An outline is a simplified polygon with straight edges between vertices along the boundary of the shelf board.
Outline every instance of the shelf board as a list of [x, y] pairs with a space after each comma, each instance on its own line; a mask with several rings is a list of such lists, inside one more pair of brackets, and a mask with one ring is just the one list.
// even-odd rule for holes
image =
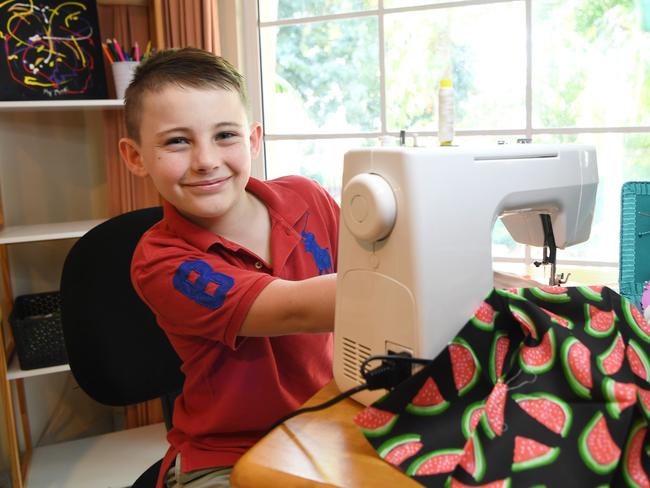
[[76, 221], [57, 223], [14, 226], [8, 226], [0, 230], [0, 245], [64, 239], [75, 238], [80, 237], [97, 225], [107, 219], [97, 219], [95, 220]]
[[25, 370], [20, 369], [19, 362], [16, 354], [14, 354], [8, 368], [7, 377], [9, 381], [25, 378], [61, 372], [70, 371], [70, 366], [67, 364], [53, 366], [44, 368], [40, 368]]
[[163, 457], [168, 447], [165, 426], [161, 423], [142, 427], [35, 448], [32, 456], [26, 481], [26, 488], [49, 487], [84, 488], [92, 487], [103, 488], [129, 487], [147, 468]]
[[69, 110], [92, 109], [118, 109], [123, 107], [124, 101], [121, 99], [98, 99], [96, 100], [53, 100], [31, 101], [0, 101], [0, 111], [14, 111], [45, 110]]

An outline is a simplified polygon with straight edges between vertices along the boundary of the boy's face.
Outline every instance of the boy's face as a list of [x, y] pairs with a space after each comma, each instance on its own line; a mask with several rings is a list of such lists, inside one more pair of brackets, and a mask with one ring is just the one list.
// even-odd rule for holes
[[243, 104], [237, 92], [214, 88], [199, 89], [170, 86], [159, 92], [145, 94], [142, 105], [139, 143], [129, 139], [120, 140], [120, 148], [123, 158], [132, 172], [140, 176], [150, 175], [160, 194], [189, 219], [208, 228], [242, 201], [250, 174], [251, 159], [258, 154], [261, 132], [259, 124], [249, 125]]

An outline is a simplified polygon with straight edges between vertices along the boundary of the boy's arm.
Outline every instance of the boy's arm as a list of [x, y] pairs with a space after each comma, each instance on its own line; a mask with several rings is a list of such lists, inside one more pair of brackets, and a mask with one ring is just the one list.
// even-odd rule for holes
[[334, 320], [336, 285], [336, 274], [329, 274], [298, 281], [276, 279], [263, 289], [253, 303], [240, 329], [239, 336], [275, 336], [300, 333], [332, 332], [334, 325]]

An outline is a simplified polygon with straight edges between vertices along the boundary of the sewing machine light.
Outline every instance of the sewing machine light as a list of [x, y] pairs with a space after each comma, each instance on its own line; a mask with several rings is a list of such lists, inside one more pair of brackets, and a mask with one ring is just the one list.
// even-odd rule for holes
[[350, 179], [342, 193], [342, 200], [347, 204], [342, 206], [344, 221], [349, 231], [357, 238], [363, 241], [373, 242], [386, 238], [394, 227], [396, 216], [396, 201], [390, 184], [382, 177], [376, 174], [368, 173], [361, 173]]

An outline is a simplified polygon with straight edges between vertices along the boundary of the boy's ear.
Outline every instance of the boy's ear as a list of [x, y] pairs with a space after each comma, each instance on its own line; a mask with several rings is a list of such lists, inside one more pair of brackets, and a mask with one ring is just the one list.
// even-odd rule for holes
[[250, 141], [250, 145], [251, 159], [255, 159], [258, 155], [260, 151], [262, 135], [262, 129], [260, 123], [254, 122], [251, 126], [249, 139]]
[[144, 166], [143, 161], [138, 144], [133, 140], [129, 138], [121, 138], [119, 141], [119, 151], [122, 159], [131, 173], [141, 177], [147, 176], [148, 172]]

